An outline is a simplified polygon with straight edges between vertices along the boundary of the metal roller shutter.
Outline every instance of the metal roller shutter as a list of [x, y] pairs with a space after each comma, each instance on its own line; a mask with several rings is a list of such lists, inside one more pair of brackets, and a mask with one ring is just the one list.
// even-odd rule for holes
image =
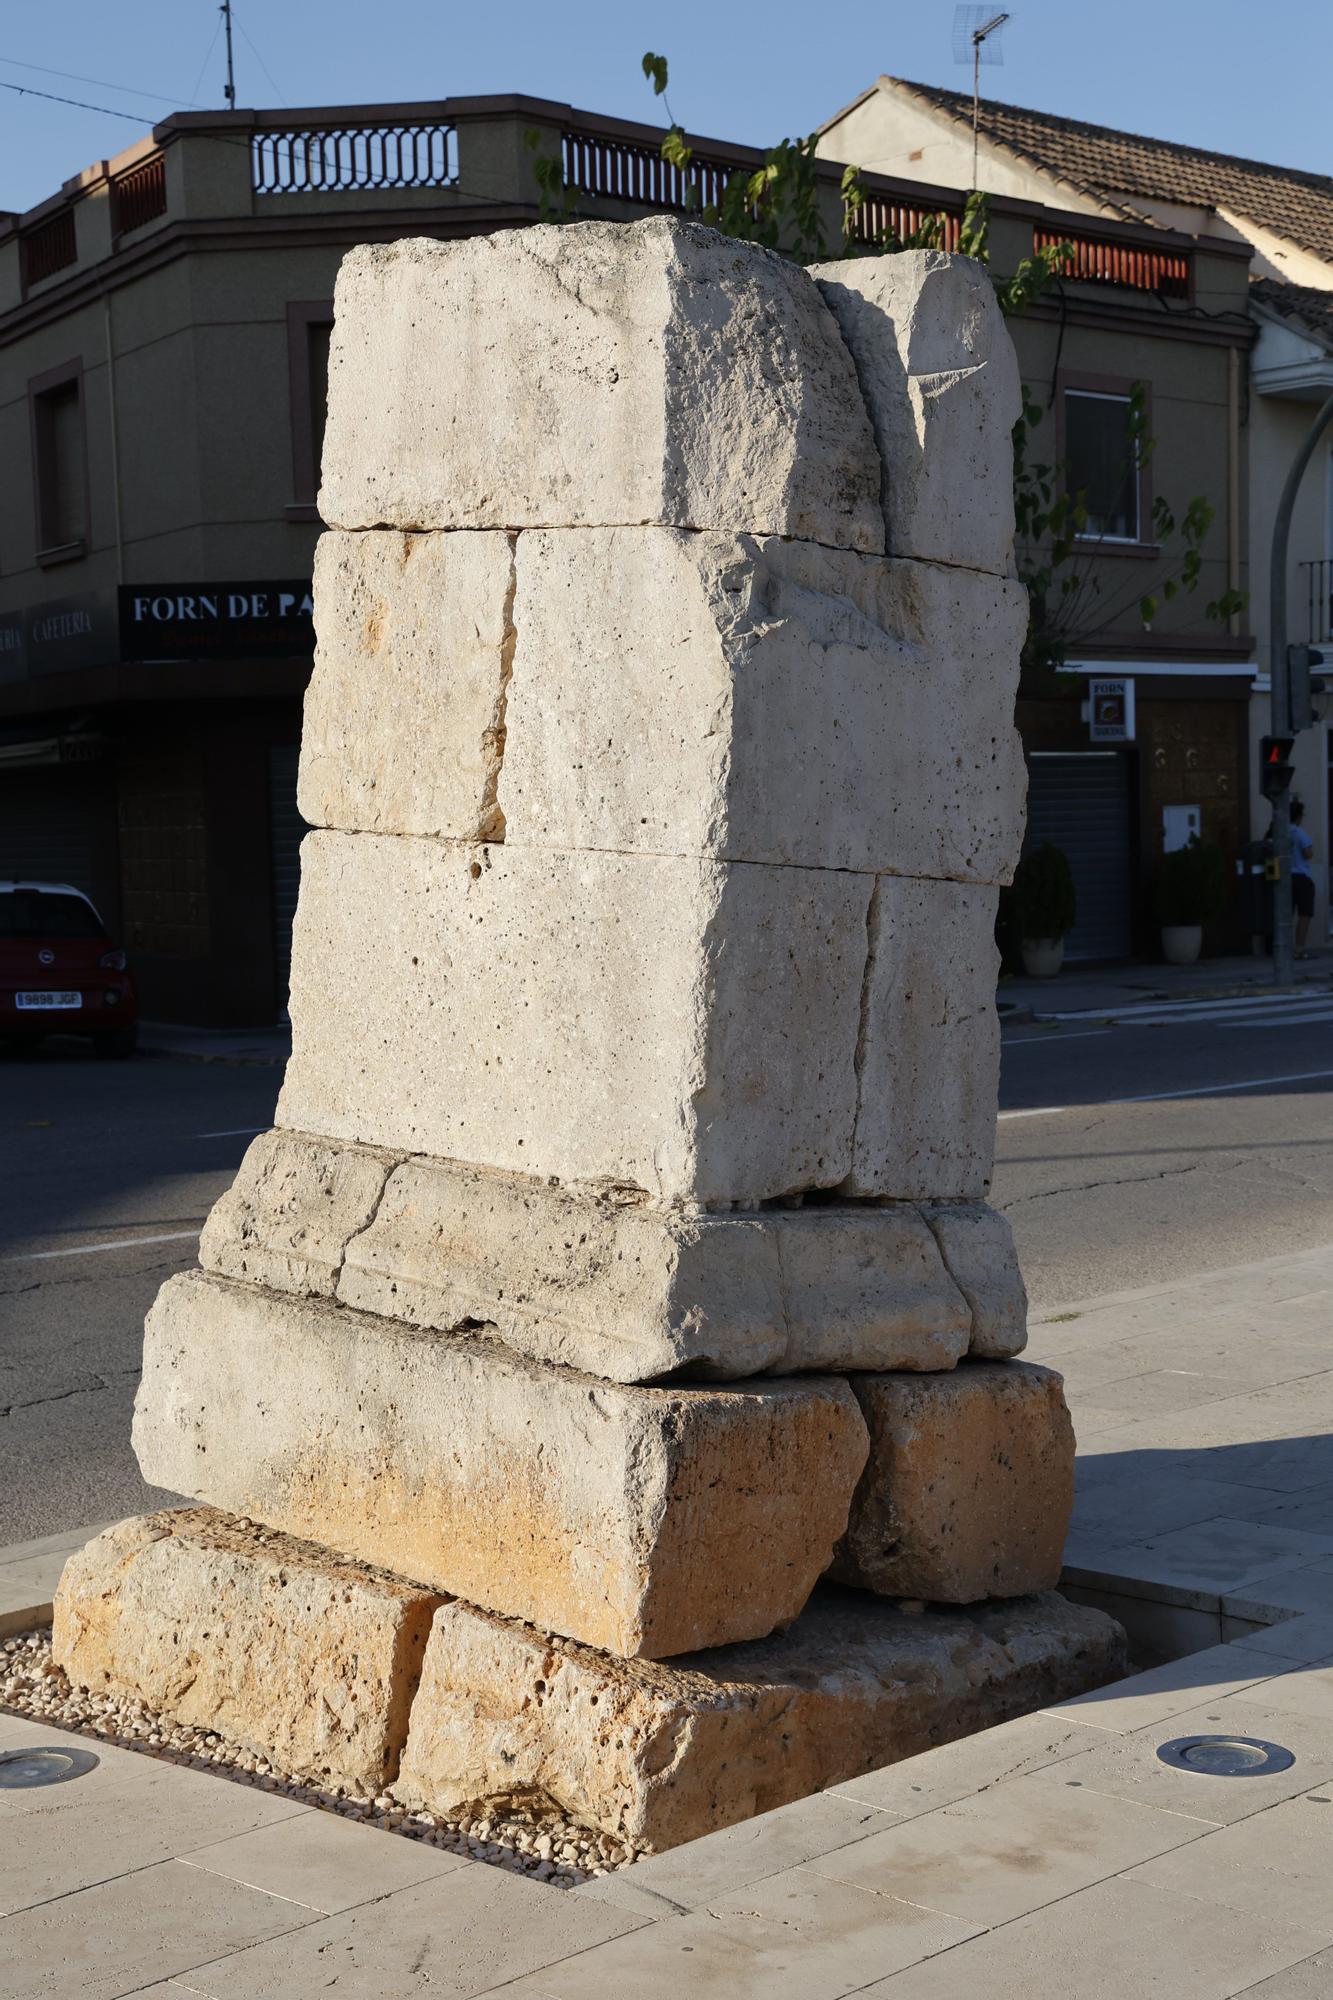
[[292, 930], [298, 896], [300, 868], [299, 855], [300, 843], [307, 828], [297, 809], [296, 796], [299, 749], [296, 745], [271, 746], [269, 754], [269, 777], [272, 901], [274, 929], [275, 960], [280, 1011], [286, 1011], [290, 978]]
[[1073, 874], [1077, 899], [1077, 920], [1065, 941], [1066, 961], [1112, 960], [1130, 957], [1133, 949], [1131, 798], [1128, 758], [1117, 750], [1075, 753], [1029, 753], [1028, 828], [1024, 848], [1050, 841], [1065, 851]]
[[0, 878], [69, 882], [97, 902], [111, 856], [103, 850], [110, 836], [103, 790], [90, 770], [54, 765], [28, 770], [0, 772]]

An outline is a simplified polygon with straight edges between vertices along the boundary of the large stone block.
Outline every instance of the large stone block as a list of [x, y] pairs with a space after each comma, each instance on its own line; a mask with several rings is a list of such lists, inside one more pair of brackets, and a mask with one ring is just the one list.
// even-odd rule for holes
[[905, 1614], [881, 1601], [824, 1587], [785, 1634], [664, 1664], [618, 1661], [454, 1602], [437, 1612], [395, 1793], [407, 1803], [437, 1808], [528, 1788], [547, 1794], [572, 1814], [647, 1849], [665, 1849], [1006, 1719], [1103, 1684], [1125, 1671], [1124, 1633], [1109, 1617], [1053, 1595], [967, 1612]]
[[201, 1274], [168, 1280], [148, 1317], [133, 1444], [148, 1480], [623, 1655], [661, 1656], [767, 1633], [799, 1612], [842, 1532], [867, 1449], [866, 1428], [847, 1384], [820, 1376], [732, 1389], [627, 1388], [528, 1360], [481, 1336], [432, 1334], [316, 1300], [297, 1300]]
[[927, 249], [820, 265], [811, 269], [853, 355], [883, 464], [886, 543], [888, 553], [937, 560], [1005, 575], [1012, 574], [1014, 519], [1011, 433], [1021, 410], [1020, 377], [1014, 348], [985, 268], [974, 260]]
[[[456, 1163], [410, 1158], [276, 1129], [257, 1138], [205, 1227], [199, 1257], [207, 1270], [297, 1293], [334, 1296], [347, 1305], [436, 1330], [483, 1322], [509, 1345], [529, 1355], [627, 1383], [680, 1374], [723, 1379], [813, 1369], [949, 1368], [968, 1348], [974, 1314], [939, 1254], [937, 1225], [909, 1206], [853, 1203], [719, 1215], [671, 1209]], [[339, 1199], [347, 1183], [355, 1182], [355, 1202]]]
[[1025, 779], [1013, 708], [1028, 601], [1019, 584], [939, 565], [890, 561], [796, 542], [641, 527], [523, 534], [517, 538], [516, 637], [500, 792], [511, 844], [676, 854], [997, 883], [1009, 879], [1021, 845]]
[[433, 1612], [442, 1600], [419, 1586], [204, 1507], [119, 1522], [68, 1558], [54, 1603], [53, 1658], [75, 1684], [98, 1693], [129, 1695], [185, 1724], [216, 1730], [298, 1777], [378, 1793], [396, 1775]]
[[994, 1000], [1000, 960], [994, 942], [997, 891], [983, 886], [880, 876], [869, 918], [870, 948], [857, 1061], [859, 1094], [852, 1167], [843, 1191], [850, 1195], [909, 1199], [982, 1196], [992, 1172], [999, 1071], [999, 1023]]
[[314, 596], [318, 645], [304, 708], [298, 799], [301, 815], [313, 825], [484, 841], [503, 835], [504, 820], [495, 795], [505, 741], [505, 700], [512, 652], [513, 538], [501, 532], [446, 535], [383, 534], [328, 533], [321, 537], [315, 557]]
[[291, 990], [293, 1045], [277, 1116], [287, 1127], [516, 1171], [637, 1189], [660, 1199], [755, 1201], [843, 1181], [852, 1165], [856, 1039], [872, 878], [848, 873], [726, 864], [687, 858], [458, 847], [432, 841], [325, 832], [306, 837]]
[[1016, 1362], [968, 1362], [951, 1372], [932, 1375], [858, 1374], [851, 1381], [871, 1435], [871, 1453], [853, 1504], [849, 1528], [830, 1573], [839, 1580], [891, 1596], [961, 1604], [1051, 1589], [1058, 1580], [1074, 1495], [1075, 1439], [1059, 1375], [1050, 1369]]
[[971, 1312], [969, 1351], [979, 1359], [1004, 1359], [1020, 1353], [1026, 1345], [1028, 1298], [1007, 1216], [982, 1203], [953, 1202], [927, 1205], [921, 1210], [936, 1237], [946, 1269], [964, 1295]]
[[783, 257], [677, 218], [660, 216], [634, 224], [545, 225], [446, 243], [420, 239], [357, 247], [343, 261], [337, 283], [320, 509], [328, 523], [343, 527], [525, 527], [651, 522], [782, 534], [871, 551], [883, 549], [878, 455], [850, 356], [812, 279]]

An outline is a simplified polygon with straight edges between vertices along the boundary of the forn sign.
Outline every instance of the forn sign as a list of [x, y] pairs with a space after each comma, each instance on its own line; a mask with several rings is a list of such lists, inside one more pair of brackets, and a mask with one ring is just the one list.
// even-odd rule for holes
[[1135, 686], [1133, 678], [1094, 678], [1089, 681], [1089, 735], [1092, 742], [1132, 742], [1135, 737]]
[[125, 660], [162, 661], [197, 659], [277, 658], [310, 655], [314, 642], [311, 589], [307, 579], [125, 585], [119, 591], [120, 652]]

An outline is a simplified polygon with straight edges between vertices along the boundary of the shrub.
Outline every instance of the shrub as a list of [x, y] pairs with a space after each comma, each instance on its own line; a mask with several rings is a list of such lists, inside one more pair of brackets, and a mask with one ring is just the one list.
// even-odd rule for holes
[[1205, 925], [1221, 915], [1228, 902], [1228, 884], [1224, 854], [1218, 846], [1193, 835], [1188, 844], [1164, 855], [1157, 871], [1154, 893], [1154, 904], [1158, 923], [1166, 927]]
[[1020, 939], [1062, 939], [1073, 926], [1076, 918], [1076, 896], [1072, 874], [1065, 852], [1049, 841], [1023, 856], [1015, 875], [1012, 893], [1014, 914]]

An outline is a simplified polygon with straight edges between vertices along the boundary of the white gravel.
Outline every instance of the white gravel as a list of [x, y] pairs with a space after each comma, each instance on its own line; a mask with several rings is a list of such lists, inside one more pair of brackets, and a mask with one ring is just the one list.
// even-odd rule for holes
[[444, 1814], [412, 1811], [385, 1794], [375, 1797], [313, 1786], [283, 1773], [263, 1758], [222, 1736], [150, 1711], [135, 1699], [98, 1695], [74, 1687], [52, 1658], [50, 1630], [38, 1630], [0, 1641], [0, 1708], [124, 1748], [279, 1794], [356, 1821], [566, 1888], [633, 1863], [639, 1851], [597, 1830], [566, 1819], [544, 1799], [530, 1797], [485, 1801]]

